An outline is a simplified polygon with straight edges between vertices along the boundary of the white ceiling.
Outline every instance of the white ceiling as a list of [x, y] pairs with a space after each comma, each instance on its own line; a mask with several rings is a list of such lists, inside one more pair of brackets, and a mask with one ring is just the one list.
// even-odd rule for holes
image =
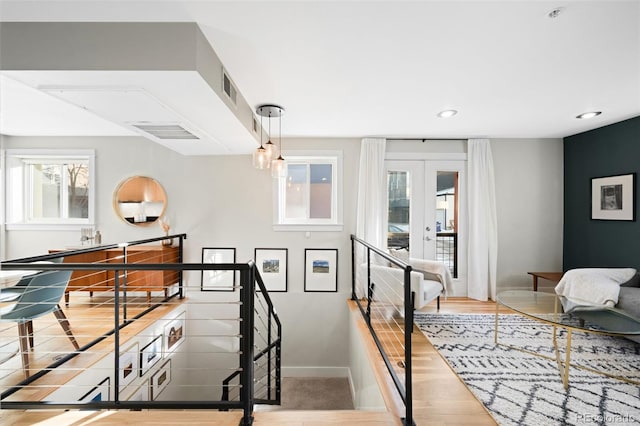
[[[250, 106], [273, 102], [284, 106], [283, 136], [308, 137], [352, 137], [375, 136], [421, 138], [513, 137], [563, 137], [640, 115], [640, 1], [465, 1], [293, 1], [283, 2], [261, 1], [0, 1], [1, 21], [197, 22]], [[2, 134], [65, 135], [123, 135], [131, 132], [97, 118], [27, 87], [28, 103], [6, 93], [21, 90], [20, 85], [2, 80]], [[589, 120], [576, 120], [575, 115], [592, 110], [602, 111], [602, 115]], [[450, 119], [437, 118], [438, 111], [453, 108], [460, 112]], [[547, 18], [547, 13], [558, 6], [565, 9], [556, 19]], [[207, 116], [206, 110], [193, 113]]]

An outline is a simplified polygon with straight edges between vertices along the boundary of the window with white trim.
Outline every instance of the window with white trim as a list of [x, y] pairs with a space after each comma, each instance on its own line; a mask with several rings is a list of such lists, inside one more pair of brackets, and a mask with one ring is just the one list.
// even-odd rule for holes
[[48, 227], [58, 228], [68, 226], [92, 225], [94, 221], [94, 150], [17, 150], [11, 149], [6, 151], [6, 175], [7, 211], [6, 216], [8, 229]]
[[342, 229], [341, 187], [342, 171], [342, 155], [338, 151], [330, 155], [286, 155], [286, 177], [277, 180], [277, 195], [274, 230], [315, 230], [337, 231]]

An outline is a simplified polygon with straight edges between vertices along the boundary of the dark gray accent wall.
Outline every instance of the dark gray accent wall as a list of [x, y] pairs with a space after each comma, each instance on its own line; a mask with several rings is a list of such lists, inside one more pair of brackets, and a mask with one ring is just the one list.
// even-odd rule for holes
[[[640, 270], [640, 220], [632, 222], [591, 220], [591, 178], [631, 173], [635, 172], [640, 176], [640, 116], [628, 120], [579, 134], [564, 138], [564, 229], [563, 270], [581, 267], [634, 267]], [[636, 212], [640, 215], [638, 193], [637, 186], [635, 192]]]

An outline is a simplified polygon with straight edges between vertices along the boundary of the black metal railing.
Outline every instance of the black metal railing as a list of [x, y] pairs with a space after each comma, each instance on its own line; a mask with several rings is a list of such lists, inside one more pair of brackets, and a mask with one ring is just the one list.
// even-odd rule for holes
[[444, 263], [452, 273], [452, 278], [458, 278], [458, 234], [454, 232], [438, 232], [436, 235], [436, 255], [435, 259]]
[[[261, 277], [256, 269], [256, 281], [258, 285], [255, 289], [254, 306], [254, 325], [253, 329], [254, 337], [254, 347], [255, 353], [253, 359], [254, 391], [254, 402], [260, 404], [280, 405], [281, 399], [281, 324]], [[228, 401], [238, 398], [238, 380], [241, 370], [236, 370], [223, 380], [222, 401]]]
[[[243, 409], [241, 425], [252, 425], [254, 402], [278, 404], [280, 399], [281, 324], [253, 260], [246, 263], [184, 263], [182, 246], [185, 234], [103, 246], [6, 261], [0, 265], [3, 270], [35, 270], [44, 272], [54, 270], [89, 271], [102, 271], [110, 275], [113, 285], [109, 303], [100, 302], [95, 310], [100, 312], [111, 310], [111, 328], [94, 336], [75, 351], [56, 357], [54, 362], [7, 388], [0, 395], [2, 409], [136, 409]], [[211, 335], [195, 330], [192, 337], [198, 341], [192, 346], [200, 358], [203, 354], [199, 352], [202, 341], [209, 342], [215, 339], [238, 339], [223, 355], [238, 355], [232, 369], [237, 380], [237, 398], [230, 400], [208, 392], [196, 392], [196, 399], [155, 400], [150, 391], [146, 400], [124, 400], [122, 392], [122, 372], [129, 367], [122, 364], [122, 342], [130, 338], [136, 327], [149, 321], [145, 319], [178, 308], [190, 306], [185, 296], [183, 277], [189, 271], [229, 271], [239, 274], [239, 285], [234, 285], [232, 302], [225, 296], [208, 303], [217, 307], [238, 305], [239, 313], [237, 317], [219, 319], [236, 325], [227, 334]], [[72, 398], [70, 402], [45, 399], [29, 400], [29, 390], [47, 388], [42, 379], [53, 371], [78, 370], [78, 357], [86, 353], [93, 356], [107, 357], [112, 354], [113, 363], [108, 368], [111, 386], [107, 388], [106, 399], [85, 401]], [[160, 300], [155, 299], [150, 305], [140, 303], [134, 311], [134, 297], [127, 293], [127, 280], [135, 271], [150, 271], [177, 272], [179, 279], [177, 290]], [[129, 246], [161, 241], [169, 238], [179, 238], [179, 263], [127, 263], [126, 251]], [[123, 249], [122, 262], [85, 263], [32, 263], [96, 251], [106, 249]], [[197, 376], [199, 370], [189, 365], [179, 365], [175, 358], [173, 364], [183, 376]], [[176, 383], [173, 395], [196, 387], [188, 383]], [[157, 374], [144, 376], [140, 365], [140, 381], [152, 382]], [[159, 364], [171, 364], [166, 358], [166, 339]], [[191, 306], [201, 310], [208, 304], [193, 301]], [[191, 318], [194, 329], [201, 329], [198, 318]], [[176, 351], [186, 356], [189, 346], [185, 345]], [[163, 325], [173, 319], [163, 316], [159, 319]], [[200, 369], [206, 373], [215, 369], [216, 365]], [[201, 298], [200, 283], [193, 287]], [[66, 383], [55, 383], [56, 388], [64, 388]], [[219, 383], [223, 394], [229, 387]], [[217, 355], [213, 352], [204, 352], [205, 357]], [[218, 371], [229, 371], [229, 366], [220, 367]], [[181, 329], [175, 336], [180, 337], [185, 332]], [[158, 366], [154, 372], [161, 372]], [[206, 313], [207, 320], [212, 315]], [[129, 305], [131, 312], [126, 313]], [[105, 343], [109, 349], [105, 351]]]
[[[413, 425], [412, 382], [412, 362], [411, 357], [412, 347], [411, 336], [413, 328], [413, 297], [410, 284], [412, 267], [351, 234], [352, 254], [352, 300], [356, 302], [397, 390], [405, 406], [405, 416], [402, 420], [404, 425]], [[398, 333], [401, 337], [397, 338]]]

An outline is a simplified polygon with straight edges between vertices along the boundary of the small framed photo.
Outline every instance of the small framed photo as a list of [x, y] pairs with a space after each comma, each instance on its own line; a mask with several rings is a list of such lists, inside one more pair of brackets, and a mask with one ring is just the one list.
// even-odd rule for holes
[[167, 387], [171, 380], [171, 359], [168, 359], [158, 370], [151, 378], [150, 383], [150, 394], [151, 400], [156, 400], [162, 391]]
[[138, 375], [139, 365], [139, 347], [138, 343], [135, 343], [119, 354], [119, 385], [120, 391], [130, 384]]
[[338, 255], [338, 249], [305, 249], [305, 275], [304, 292], [337, 292]]
[[592, 206], [591, 219], [598, 220], [635, 221], [636, 214], [635, 203], [635, 195], [636, 173], [629, 174], [595, 178], [591, 178], [591, 196]]
[[162, 357], [162, 335], [158, 335], [148, 344], [140, 350], [140, 377], [144, 376]]
[[288, 260], [288, 249], [284, 248], [256, 248], [254, 252], [255, 262], [266, 288], [270, 292], [287, 292]]
[[[236, 276], [235, 271], [215, 270], [202, 270], [201, 291], [235, 291]], [[202, 249], [202, 263], [216, 264], [217, 263], [235, 263], [236, 259], [236, 248], [205, 248]]]
[[146, 379], [142, 384], [137, 387], [133, 392], [129, 394], [126, 400], [131, 401], [149, 401], [149, 383]]
[[165, 326], [164, 332], [165, 346], [164, 344], [165, 353], [173, 352], [185, 339], [186, 312], [183, 312], [171, 321]]
[[109, 401], [110, 378], [108, 377], [101, 381], [98, 385], [94, 387], [88, 392], [80, 398], [80, 402], [92, 402]]

